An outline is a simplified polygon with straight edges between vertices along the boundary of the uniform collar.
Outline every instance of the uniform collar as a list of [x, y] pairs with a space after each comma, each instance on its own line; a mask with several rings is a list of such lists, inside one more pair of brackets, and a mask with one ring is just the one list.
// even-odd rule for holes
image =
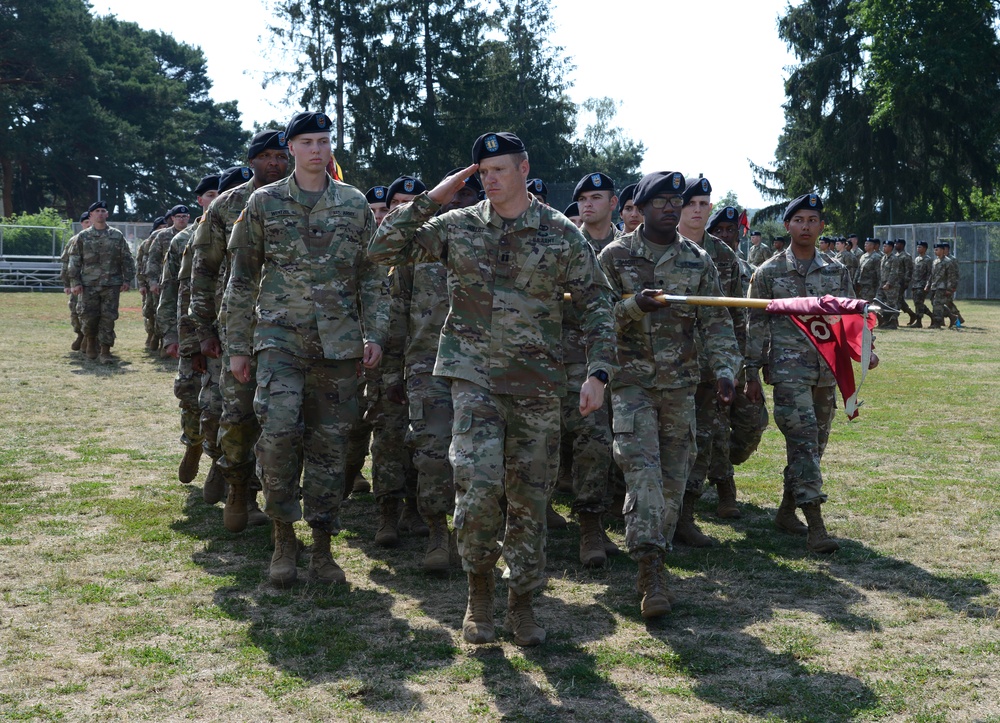
[[[533, 197], [528, 207], [520, 216], [512, 221], [508, 227], [508, 232], [515, 232], [525, 229], [539, 229], [541, 222], [541, 204]], [[483, 219], [488, 225], [498, 228], [504, 228], [505, 221], [494, 208], [491, 202], [487, 199], [484, 203], [483, 210]]]

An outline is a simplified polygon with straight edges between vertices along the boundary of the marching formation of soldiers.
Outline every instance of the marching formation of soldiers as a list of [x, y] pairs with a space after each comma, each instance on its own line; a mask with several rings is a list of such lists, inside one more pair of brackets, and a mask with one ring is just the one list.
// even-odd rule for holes
[[[786, 439], [787, 463], [776, 525], [821, 554], [839, 549], [823, 524], [821, 460], [836, 407], [836, 381], [814, 348], [790, 320], [755, 309], [670, 303], [664, 295], [777, 299], [799, 296], [863, 296], [909, 312], [916, 327], [925, 313], [937, 324], [951, 313], [958, 266], [943, 247], [933, 265], [898, 248], [887, 263], [875, 248], [857, 260], [847, 239], [823, 238], [822, 199], [810, 193], [790, 201], [782, 219], [789, 235], [771, 251], [754, 232], [748, 260], [737, 254], [739, 213], [733, 206], [712, 210], [710, 181], [663, 170], [621, 190], [599, 170], [582, 177], [564, 214], [548, 206], [545, 181], [530, 177], [529, 149], [514, 133], [485, 132], [473, 146], [470, 166], [454, 169], [432, 187], [409, 175], [362, 192], [339, 180], [331, 150], [331, 119], [322, 113], [297, 113], [284, 129], [256, 133], [247, 151], [247, 163], [204, 178], [192, 192], [203, 212], [195, 220], [185, 204], [172, 207], [138, 249], [138, 269], [120, 233], [108, 227], [103, 203], [91, 206], [87, 227], [67, 245], [67, 280], [77, 348], [102, 361], [111, 360], [118, 295], [137, 276], [150, 351], [179, 360], [174, 389], [181, 411], [180, 483], [194, 481], [204, 453], [212, 460], [202, 492], [208, 505], [224, 500], [223, 525], [235, 534], [257, 524], [273, 524], [269, 580], [282, 588], [298, 581], [301, 547], [293, 525], [303, 519], [313, 535], [307, 575], [315, 582], [338, 585], [348, 580], [330, 551], [345, 496], [373, 491], [378, 511], [376, 545], [393, 548], [405, 532], [428, 537], [422, 566], [429, 574], [448, 571], [453, 541], [469, 581], [463, 637], [473, 644], [493, 641], [496, 565], [503, 556], [508, 590], [505, 621], [518, 645], [539, 645], [546, 635], [534, 616], [531, 596], [545, 585], [547, 529], [567, 524], [550, 506], [557, 484], [573, 497], [581, 566], [600, 567], [619, 550], [605, 530], [605, 515], [624, 516], [626, 552], [637, 562], [641, 616], [656, 619], [672, 609], [664, 563], [672, 544], [712, 546], [694, 518], [706, 482], [718, 491], [718, 517], [739, 518], [734, 467], [752, 455], [768, 422], [761, 381], [774, 386], [773, 418]], [[371, 487], [360, 471], [371, 452]], [[905, 289], [911, 288], [916, 313], [905, 306]], [[923, 303], [932, 292], [934, 313]]]

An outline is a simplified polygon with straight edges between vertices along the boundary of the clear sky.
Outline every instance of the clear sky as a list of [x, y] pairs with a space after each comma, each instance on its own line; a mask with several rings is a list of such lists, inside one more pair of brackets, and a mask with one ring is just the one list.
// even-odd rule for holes
[[[551, 44], [562, 46], [575, 64], [570, 95], [578, 104], [590, 97], [610, 96], [622, 102], [616, 121], [631, 138], [642, 141], [648, 150], [641, 171], [678, 170], [690, 175], [704, 174], [712, 183], [717, 197], [732, 189], [742, 204], [754, 208], [766, 205], [754, 187], [747, 159], [769, 166], [783, 123], [784, 81], [794, 60], [777, 36], [776, 25], [789, 0], [622, 0], [614, 3], [591, 0], [554, 0], [553, 17], [557, 29]], [[91, 0], [95, 14], [108, 14], [171, 34], [178, 40], [203, 48], [214, 85], [212, 95], [217, 101], [238, 100], [245, 126], [291, 115], [280, 88], [261, 89], [261, 81], [268, 62], [266, 28], [271, 20], [263, 0], [172, 0], [168, 4], [120, 0]], [[580, 132], [588, 119], [580, 116]]]

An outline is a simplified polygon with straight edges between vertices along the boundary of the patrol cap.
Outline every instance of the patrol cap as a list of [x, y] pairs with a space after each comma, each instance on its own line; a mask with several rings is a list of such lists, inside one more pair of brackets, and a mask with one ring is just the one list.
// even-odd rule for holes
[[163, 216], [157, 216], [152, 222], [152, 226], [154, 230], [158, 226], [166, 224], [166, 218]]
[[568, 218], [572, 217], [576, 217], [580, 216], [579, 208], [577, 203], [573, 202], [567, 206], [563, 213]]
[[82, 213], [79, 220], [82, 224], [83, 221], [88, 220], [90, 215], [89, 211]]
[[191, 214], [187, 206], [180, 204], [170, 209], [168, 216], [172, 217], [173, 215]]
[[689, 178], [685, 179], [685, 188], [683, 194], [685, 204], [689, 203], [694, 196], [710, 195], [712, 191], [712, 187], [707, 178], [700, 177], [698, 178]]
[[[477, 176], [474, 174], [465, 179], [465, 187], [469, 188], [477, 193], [477, 195], [483, 191], [481, 183]], [[454, 176], [465, 169], [461, 167], [457, 167], [449, 171], [444, 177], [447, 178]], [[544, 191], [541, 195], [545, 195]]]
[[370, 205], [387, 204], [386, 196], [387, 196], [388, 187], [380, 185], [378, 185], [369, 189], [365, 194], [366, 200]]
[[417, 195], [426, 191], [426, 186], [418, 179], [408, 176], [401, 176], [392, 182], [387, 189], [385, 202], [388, 208], [391, 204], [392, 198], [398, 193], [413, 195]]
[[254, 135], [248, 148], [247, 155], [247, 159], [251, 160], [265, 150], [287, 150], [286, 132], [282, 130], [270, 129], [266, 129]]
[[633, 201], [635, 190], [638, 184], [629, 184], [619, 192], [618, 199], [618, 211], [620, 215], [623, 211], [626, 203]]
[[472, 150], [472, 162], [478, 164], [484, 157], [494, 157], [525, 152], [526, 148], [523, 143], [515, 134], [508, 132], [491, 132], [482, 135], [475, 141]]
[[582, 193], [594, 191], [608, 191], [614, 197], [614, 181], [604, 173], [596, 172], [583, 177], [577, 184], [573, 193], [573, 199], [577, 200]]
[[310, 112], [306, 111], [295, 114], [289, 122], [285, 130], [285, 138], [286, 142], [298, 135], [312, 133], [328, 133], [332, 131], [332, 121], [327, 115], [321, 112]]
[[927, 248], [929, 244], [925, 241], [918, 241], [916, 244], [917, 247], [922, 247]]
[[739, 216], [736, 208], [731, 206], [726, 206], [713, 213], [709, 218], [705, 229], [709, 231], [720, 223], [737, 223]]
[[225, 170], [221, 175], [218, 189], [220, 194], [228, 190], [248, 181], [253, 177], [253, 173], [250, 168], [243, 166], [233, 166]]
[[823, 209], [823, 204], [821, 199], [816, 193], [809, 193], [798, 197], [792, 200], [787, 206], [783, 216], [783, 221], [787, 223], [797, 211], [804, 209], [821, 213]]
[[197, 196], [200, 196], [209, 191], [219, 191], [220, 174], [211, 174], [203, 177], [195, 188], [193, 193]]
[[547, 197], [548, 193], [547, 187], [543, 180], [539, 178], [535, 178], [526, 180], [526, 187], [528, 191], [536, 195]]
[[937, 241], [939, 242], [935, 243], [934, 248], [945, 248], [950, 249], [950, 243], [946, 241]]
[[104, 201], [98, 201], [91, 204], [88, 209], [88, 213], [92, 212], [99, 208], [107, 210], [107, 203]]
[[665, 193], [682, 195], [685, 187], [684, 176], [678, 172], [661, 171], [648, 174], [641, 179], [636, 188], [633, 200], [635, 205], [642, 205], [647, 201], [655, 196]]

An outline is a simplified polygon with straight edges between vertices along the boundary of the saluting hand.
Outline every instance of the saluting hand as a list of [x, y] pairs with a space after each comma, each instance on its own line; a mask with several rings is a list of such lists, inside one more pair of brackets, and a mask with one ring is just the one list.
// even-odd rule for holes
[[478, 164], [473, 164], [463, 170], [443, 180], [428, 192], [428, 197], [440, 206], [444, 206], [452, 200], [458, 191], [463, 188], [467, 179], [477, 172], [478, 168]]

